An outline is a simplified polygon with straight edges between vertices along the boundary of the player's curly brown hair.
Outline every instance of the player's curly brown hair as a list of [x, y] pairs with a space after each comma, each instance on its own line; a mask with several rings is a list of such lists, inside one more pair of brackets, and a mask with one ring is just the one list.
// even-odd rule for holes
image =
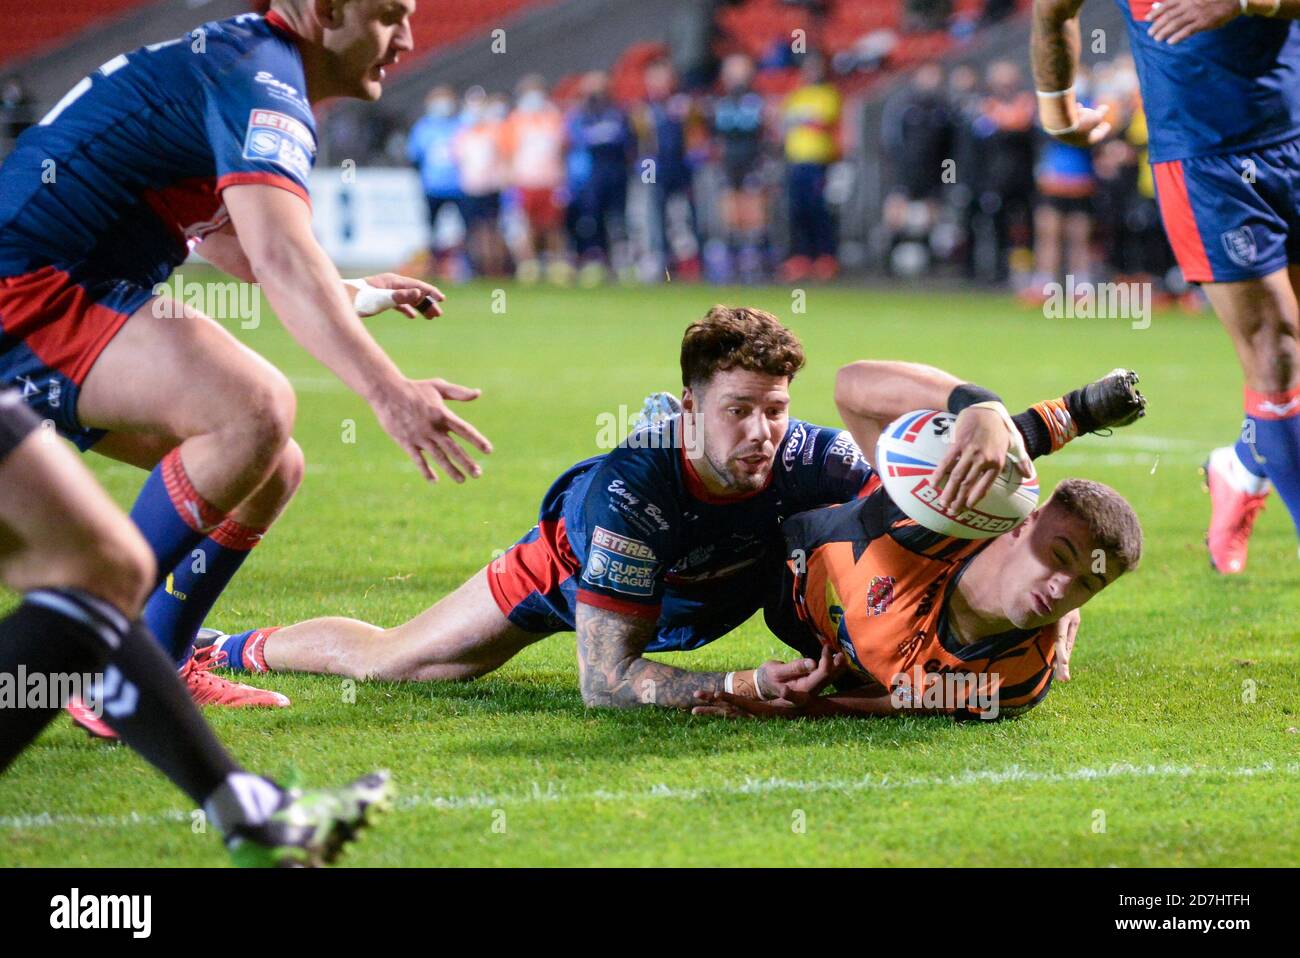
[[1143, 532], [1137, 515], [1121, 494], [1107, 485], [1087, 479], [1071, 478], [1061, 481], [1056, 487], [1047, 505], [1058, 507], [1086, 522], [1097, 545], [1120, 563], [1122, 572], [1132, 571], [1139, 564], [1143, 545]]
[[735, 368], [776, 376], [792, 378], [804, 366], [805, 358], [800, 341], [772, 314], [756, 308], [713, 305], [703, 318], [688, 327], [683, 338], [680, 357], [683, 386], [694, 389], [704, 386], [716, 373]]

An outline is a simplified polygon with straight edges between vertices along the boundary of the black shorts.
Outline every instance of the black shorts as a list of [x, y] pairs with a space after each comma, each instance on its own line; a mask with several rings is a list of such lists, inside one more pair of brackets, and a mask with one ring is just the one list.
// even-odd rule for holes
[[31, 433], [40, 426], [41, 419], [24, 403], [18, 391], [6, 391], [0, 394], [0, 462], [6, 459], [11, 452]]
[[1069, 215], [1077, 213], [1089, 214], [1093, 212], [1093, 200], [1091, 196], [1057, 196], [1044, 193], [1040, 193], [1040, 203], [1057, 211], [1062, 215]]

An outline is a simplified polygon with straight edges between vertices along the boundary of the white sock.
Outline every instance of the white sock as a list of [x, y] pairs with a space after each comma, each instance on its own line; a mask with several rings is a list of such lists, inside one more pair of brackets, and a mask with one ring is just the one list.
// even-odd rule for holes
[[237, 772], [229, 775], [204, 803], [204, 810], [221, 832], [226, 833], [238, 825], [256, 825], [266, 821], [279, 805], [284, 791], [268, 780], [246, 772]]
[[1210, 465], [1233, 489], [1251, 495], [1258, 495], [1268, 492], [1271, 488], [1271, 484], [1267, 477], [1256, 476], [1242, 463], [1234, 447], [1220, 447], [1211, 452]]

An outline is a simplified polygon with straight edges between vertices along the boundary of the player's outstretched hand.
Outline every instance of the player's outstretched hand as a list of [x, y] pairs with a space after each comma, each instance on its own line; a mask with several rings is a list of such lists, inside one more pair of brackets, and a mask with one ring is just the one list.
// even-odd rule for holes
[[1157, 0], [1152, 6], [1145, 19], [1152, 24], [1148, 35], [1154, 40], [1176, 44], [1197, 33], [1219, 28], [1242, 14], [1239, 0]]
[[384, 273], [365, 277], [365, 282], [376, 288], [393, 291], [394, 308], [411, 319], [421, 315], [427, 318], [435, 318], [442, 315], [442, 311], [438, 304], [444, 301], [446, 297], [439, 289], [424, 281], [394, 273]]
[[375, 413], [385, 431], [405, 450], [427, 480], [437, 482], [437, 476], [425, 458], [426, 454], [454, 481], [463, 483], [466, 474], [477, 479], [482, 473], [481, 468], [453, 437], [458, 436], [483, 453], [492, 453], [491, 443], [472, 425], [451, 411], [444, 400], [471, 401], [480, 396], [481, 390], [450, 383], [442, 379], [406, 380], [400, 388], [374, 404]]
[[1054, 680], [1061, 682], [1068, 682], [1071, 677], [1069, 667], [1069, 660], [1074, 648], [1081, 619], [1080, 610], [1074, 609], [1056, 623], [1057, 635], [1055, 643], [1056, 655], [1054, 670]]
[[952, 428], [950, 447], [937, 467], [932, 481], [943, 491], [935, 505], [951, 512], [959, 512], [979, 502], [1002, 471], [1009, 456], [1015, 459], [1018, 470], [1027, 477], [1033, 474], [1020, 432], [996, 410], [987, 406], [973, 406], [962, 410]]
[[719, 691], [697, 691], [694, 697], [699, 704], [692, 707], [692, 714], [726, 718], [797, 718], [805, 715], [805, 709], [780, 700], [769, 702]]

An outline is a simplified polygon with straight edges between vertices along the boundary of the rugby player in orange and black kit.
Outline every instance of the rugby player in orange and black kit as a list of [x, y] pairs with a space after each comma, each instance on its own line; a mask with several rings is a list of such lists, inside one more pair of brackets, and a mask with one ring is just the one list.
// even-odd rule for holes
[[[906, 712], [941, 712], [961, 718], [995, 718], [1025, 711], [1044, 699], [1056, 674], [1068, 679], [1064, 666], [1078, 627], [1078, 608], [1139, 562], [1143, 535], [1135, 512], [1116, 490], [1084, 478], [1062, 480], [1049, 500], [1012, 531], [988, 540], [957, 539], [930, 531], [906, 516], [888, 497], [874, 468], [859, 497], [850, 503], [803, 512], [782, 523], [787, 553], [779, 587], [780, 602], [766, 608], [767, 625], [788, 644], [821, 660], [819, 667], [837, 691], [792, 701], [765, 702], [725, 693], [699, 693], [696, 713], [732, 716], [875, 716]], [[883, 426], [910, 409], [943, 407], [950, 401], [951, 381], [935, 370], [929, 382], [911, 372], [889, 379], [898, 364], [864, 363], [843, 369], [836, 402], [861, 449], [870, 456]], [[954, 438], [955, 459], [976, 434], [959, 427]]]

